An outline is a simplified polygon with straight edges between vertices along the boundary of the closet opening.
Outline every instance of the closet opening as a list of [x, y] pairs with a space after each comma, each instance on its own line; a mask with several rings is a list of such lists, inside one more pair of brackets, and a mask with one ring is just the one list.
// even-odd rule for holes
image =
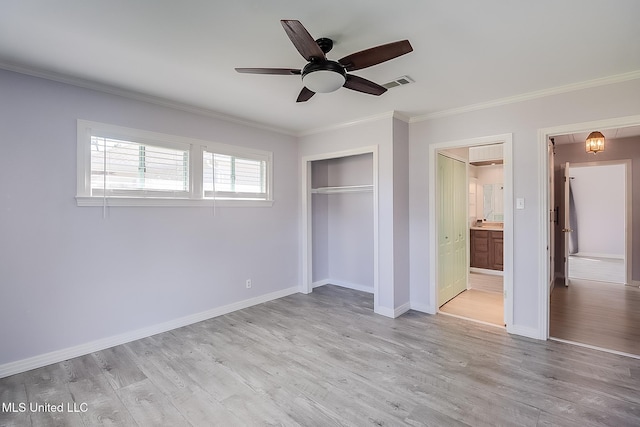
[[378, 243], [377, 238], [377, 157], [375, 148], [364, 149], [318, 155], [303, 159], [303, 176], [307, 178], [303, 184], [303, 264], [303, 293], [312, 292], [314, 288], [326, 285], [333, 285], [374, 294], [374, 311], [378, 305], [377, 266]]

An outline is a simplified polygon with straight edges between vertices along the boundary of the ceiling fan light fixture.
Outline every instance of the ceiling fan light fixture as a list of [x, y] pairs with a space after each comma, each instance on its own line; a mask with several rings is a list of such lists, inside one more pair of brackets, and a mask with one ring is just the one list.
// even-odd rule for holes
[[597, 152], [604, 151], [605, 145], [605, 138], [603, 134], [599, 131], [591, 132], [586, 140], [586, 153], [592, 153], [596, 154]]
[[343, 67], [334, 61], [324, 61], [320, 62], [311, 62], [304, 67], [302, 74], [303, 85], [310, 90], [317, 93], [329, 93], [335, 91], [343, 86], [346, 80], [346, 73]]

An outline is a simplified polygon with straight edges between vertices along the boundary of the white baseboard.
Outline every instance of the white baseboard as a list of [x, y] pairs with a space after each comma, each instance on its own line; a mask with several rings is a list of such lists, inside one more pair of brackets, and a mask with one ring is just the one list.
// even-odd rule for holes
[[0, 365], [0, 379], [5, 377], [84, 355], [164, 332], [219, 316], [255, 305], [281, 298], [299, 292], [298, 286], [282, 290], [219, 307], [159, 324], [110, 337], [100, 339], [79, 345]]
[[382, 315], [386, 317], [392, 318], [396, 318], [405, 313], [411, 309], [410, 303], [408, 302], [394, 309], [387, 307], [382, 307], [380, 306], [374, 307], [374, 312], [377, 314]]
[[400, 306], [395, 308], [394, 313], [394, 318], [396, 318], [400, 316], [410, 310], [411, 308], [410, 302], [406, 302], [408, 303], [403, 304]]
[[374, 307], [374, 313], [387, 317], [391, 318], [395, 318], [395, 310], [387, 307], [376, 306], [378, 307]]
[[474, 267], [470, 267], [470, 272], [483, 274], [499, 276], [504, 276], [504, 272], [500, 270], [496, 270], [486, 269]]
[[372, 286], [368, 286], [347, 282], [339, 280], [329, 279], [323, 279], [313, 283], [312, 286], [314, 288], [330, 284], [333, 285], [355, 290], [373, 294], [374, 290]]

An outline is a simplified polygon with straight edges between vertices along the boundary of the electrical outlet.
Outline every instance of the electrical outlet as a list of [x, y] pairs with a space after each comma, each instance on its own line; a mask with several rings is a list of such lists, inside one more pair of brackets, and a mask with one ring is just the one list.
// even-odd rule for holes
[[246, 282], [246, 288], [249, 289], [252, 287], [252, 283], [251, 279], [247, 279]]

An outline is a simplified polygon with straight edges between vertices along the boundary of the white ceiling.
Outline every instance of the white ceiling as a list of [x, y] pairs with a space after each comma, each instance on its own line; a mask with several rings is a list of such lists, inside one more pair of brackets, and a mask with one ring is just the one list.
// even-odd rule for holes
[[[133, 91], [286, 131], [294, 134], [393, 111], [414, 117], [640, 70], [640, 0], [540, 0], [536, 1], [476, 0], [326, 0], [314, 2], [295, 0], [174, 1], [168, 0], [3, 0], [0, 16], [0, 67], [61, 79], [70, 78]], [[332, 59], [392, 41], [409, 39], [415, 52], [353, 74], [381, 83], [408, 74], [416, 83], [391, 89], [379, 98], [343, 89], [330, 94], [318, 94], [306, 103], [296, 104], [295, 99], [302, 86], [299, 76], [252, 75], [235, 73], [234, 67], [282, 67], [301, 68], [306, 64], [283, 31], [279, 19], [299, 19], [313, 36], [334, 38], [335, 47], [327, 56]]]

